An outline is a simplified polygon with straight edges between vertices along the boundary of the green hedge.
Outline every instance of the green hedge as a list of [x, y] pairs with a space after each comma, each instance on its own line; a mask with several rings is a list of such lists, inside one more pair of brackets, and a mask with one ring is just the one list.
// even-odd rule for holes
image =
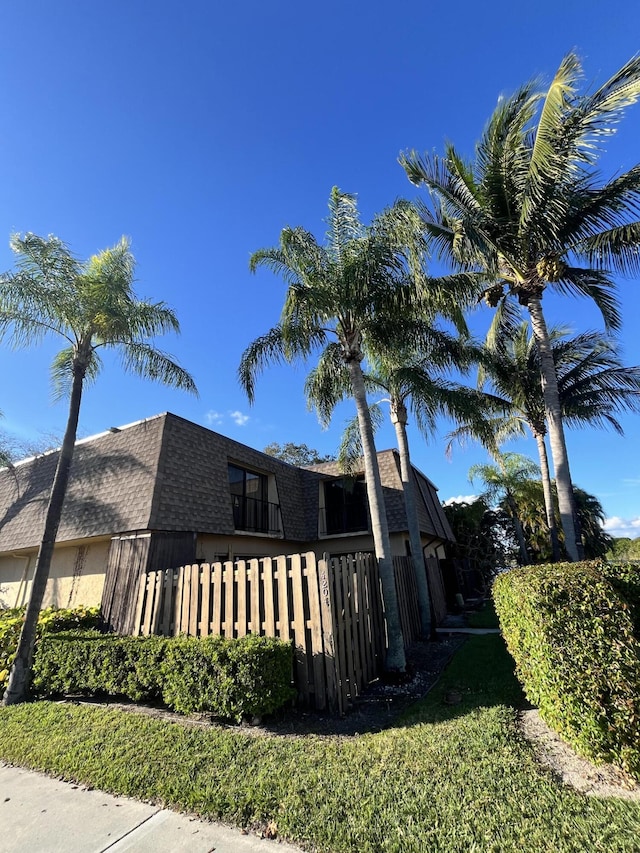
[[[44, 632], [56, 632], [74, 629], [88, 629], [95, 628], [99, 622], [99, 608], [80, 607], [73, 609], [62, 609], [50, 607], [40, 612], [36, 641], [36, 645]], [[0, 696], [4, 691], [8, 680], [25, 614], [25, 608], [0, 609]]]
[[640, 603], [640, 574], [636, 568], [626, 565], [609, 565], [599, 562], [533, 566], [510, 571], [496, 578], [493, 589], [494, 601], [507, 647], [516, 663], [516, 671], [529, 700], [539, 708], [542, 718], [583, 754], [593, 759], [616, 762], [640, 778], [640, 637], [637, 632]]
[[208, 712], [215, 716], [239, 721], [246, 716], [260, 716], [275, 711], [296, 695], [291, 685], [292, 646], [273, 638], [250, 636], [234, 640], [217, 636], [204, 638], [123, 637], [76, 631], [46, 636], [40, 645], [34, 666], [34, 690], [41, 696], [72, 694], [124, 696], [133, 700], [160, 700], [169, 707], [181, 713]]

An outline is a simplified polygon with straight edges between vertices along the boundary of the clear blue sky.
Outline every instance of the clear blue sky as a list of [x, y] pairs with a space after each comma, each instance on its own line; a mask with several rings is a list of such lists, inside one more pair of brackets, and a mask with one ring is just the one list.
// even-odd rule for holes
[[[331, 186], [357, 193], [364, 220], [400, 196], [413, 194], [396, 157], [402, 149], [441, 150], [446, 138], [469, 154], [498, 97], [538, 73], [550, 78], [565, 53], [575, 48], [583, 59], [587, 80], [601, 83], [639, 49], [640, 9], [637, 0], [517, 3], [342, 2], [306, 3], [278, 0], [229, 3], [103, 0], [85, 4], [62, 1], [4, 5], [0, 121], [0, 270], [14, 265], [7, 238], [13, 231], [57, 234], [83, 258], [129, 234], [138, 263], [138, 294], [167, 301], [180, 315], [182, 336], [161, 342], [197, 377], [200, 400], [123, 375], [116, 364], [107, 363], [100, 379], [85, 395], [80, 427], [84, 436], [169, 410], [261, 449], [270, 441], [303, 443], [333, 453], [349, 410], [340, 410], [326, 433], [304, 406], [302, 368], [272, 369], [260, 379], [255, 406], [250, 409], [235, 379], [240, 355], [249, 342], [277, 322], [285, 286], [265, 270], [251, 277], [246, 264], [253, 250], [276, 244], [283, 225], [303, 225], [321, 236]], [[601, 498], [614, 531], [640, 535], [640, 417], [624, 417], [626, 439], [599, 430], [568, 433], [573, 481]], [[29, 436], [64, 429], [65, 403], [52, 405], [47, 375], [53, 343], [30, 352], [1, 350], [3, 428]], [[415, 463], [439, 486], [441, 499], [475, 492], [467, 481], [468, 466], [485, 458], [481, 450], [456, 451], [451, 462], [444, 458], [443, 431], [428, 444], [414, 431], [411, 436]], [[630, 110], [601, 165], [607, 175], [640, 161], [640, 105]], [[627, 364], [640, 364], [640, 289], [637, 281], [621, 281], [624, 356]], [[600, 326], [599, 317], [585, 302], [548, 300], [549, 320], [572, 323], [577, 331]], [[379, 434], [379, 447], [394, 446], [391, 430]], [[511, 448], [536, 456], [532, 443]], [[479, 330], [488, 322], [488, 312], [473, 321]]]

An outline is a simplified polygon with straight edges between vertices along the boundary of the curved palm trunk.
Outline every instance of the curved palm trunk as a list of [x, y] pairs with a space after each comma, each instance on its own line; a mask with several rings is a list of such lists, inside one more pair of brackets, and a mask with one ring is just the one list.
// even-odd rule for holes
[[547, 451], [544, 436], [536, 431], [534, 434], [538, 449], [545, 505], [545, 509], [550, 538], [552, 553], [552, 562], [559, 562], [561, 558], [557, 527], [555, 513]]
[[75, 445], [83, 385], [84, 370], [74, 365], [73, 381], [68, 420], [51, 490], [46, 513], [44, 531], [38, 554], [28, 603], [14, 661], [2, 704], [6, 706], [19, 703], [26, 699], [28, 690], [33, 657], [38, 619], [47, 585], [53, 552], [63, 507]]
[[356, 405], [362, 445], [365, 470], [365, 475], [376, 557], [378, 561], [383, 594], [388, 634], [388, 646], [385, 665], [386, 672], [404, 672], [406, 668], [404, 644], [398, 605], [387, 520], [379, 468], [375, 447], [363, 376], [360, 361], [352, 357], [347, 363], [353, 395]]
[[540, 358], [541, 380], [557, 489], [561, 522], [565, 537], [565, 547], [570, 561], [578, 561], [581, 557], [581, 546], [574, 521], [575, 517], [575, 505], [562, 419], [556, 374], [552, 351], [540, 298], [531, 296], [526, 303], [531, 317], [532, 329], [538, 348]]
[[429, 639], [431, 635], [431, 606], [429, 590], [420, 534], [419, 522], [414, 494], [408, 440], [406, 428], [407, 422], [407, 410], [402, 400], [391, 398], [391, 419], [395, 429], [399, 452], [401, 473], [411, 552], [416, 580], [421, 626], [421, 634], [423, 639]]

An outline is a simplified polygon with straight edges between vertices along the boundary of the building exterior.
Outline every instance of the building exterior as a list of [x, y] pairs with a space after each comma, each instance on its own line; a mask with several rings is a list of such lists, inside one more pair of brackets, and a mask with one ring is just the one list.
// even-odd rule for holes
[[[44, 605], [64, 607], [101, 605], [107, 617], [114, 602], [134, 596], [142, 571], [188, 564], [315, 551], [318, 556], [374, 550], [363, 478], [347, 481], [339, 475], [335, 462], [299, 469], [173, 414], [166, 413], [77, 442]], [[26, 602], [58, 455], [57, 451], [20, 462], [0, 471], [0, 606], [15, 607]], [[444, 544], [454, 539], [432, 483], [415, 468], [413, 475], [425, 556], [444, 556]], [[385, 450], [379, 456], [393, 554], [407, 555], [408, 536], [397, 451]]]

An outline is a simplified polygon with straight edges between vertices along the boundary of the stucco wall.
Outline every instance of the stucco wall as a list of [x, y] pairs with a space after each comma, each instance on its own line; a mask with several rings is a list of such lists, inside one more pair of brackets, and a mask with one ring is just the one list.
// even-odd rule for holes
[[[79, 546], [57, 546], [54, 551], [43, 607], [53, 606], [67, 608], [81, 605], [90, 606], [99, 606], [101, 599], [110, 540], [95, 540]], [[0, 557], [0, 606], [14, 607], [26, 604], [31, 584], [37, 554], [35, 550], [25, 556], [15, 556], [9, 555]]]

